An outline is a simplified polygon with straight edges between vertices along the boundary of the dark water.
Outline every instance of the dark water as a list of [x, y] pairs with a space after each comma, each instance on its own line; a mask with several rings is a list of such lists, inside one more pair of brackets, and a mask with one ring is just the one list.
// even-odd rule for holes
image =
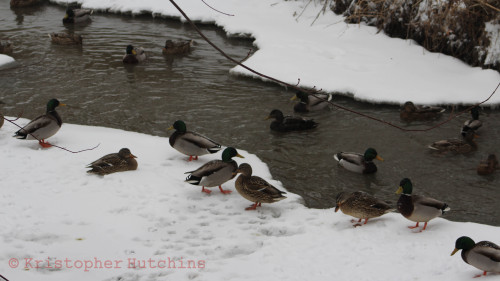
[[[476, 165], [490, 153], [500, 154], [499, 146], [500, 110], [483, 109], [481, 118], [485, 124], [480, 131], [479, 150], [468, 155], [438, 155], [430, 152], [426, 146], [436, 140], [458, 136], [460, 125], [470, 116], [462, 116], [439, 128], [428, 132], [406, 132], [336, 109], [310, 114], [320, 125], [315, 131], [281, 134], [270, 132], [269, 121], [263, 120], [272, 109], [277, 108], [286, 113], [292, 113], [293, 103], [289, 101], [294, 93], [274, 84], [229, 75], [228, 71], [233, 65], [216, 52], [193, 31], [189, 25], [172, 20], [139, 16], [135, 17], [95, 13], [91, 24], [74, 27], [75, 32], [82, 34], [84, 41], [83, 47], [52, 45], [46, 33], [67, 31], [61, 20], [66, 8], [47, 4], [31, 9], [11, 10], [7, 1], [0, 1], [0, 39], [8, 39], [14, 43], [13, 57], [22, 66], [0, 71], [0, 99], [2, 112], [12, 116], [23, 110], [25, 118], [32, 118], [44, 111], [47, 100], [54, 97], [71, 106], [58, 110], [66, 123], [112, 127], [167, 137], [167, 128], [177, 119], [185, 120], [189, 129], [200, 132], [227, 146], [234, 146], [255, 154], [268, 164], [274, 178], [280, 180], [288, 190], [301, 195], [307, 206], [314, 208], [332, 208], [335, 204], [335, 195], [342, 190], [363, 190], [394, 203], [399, 199], [395, 192], [401, 179], [408, 176], [414, 182], [414, 192], [446, 201], [453, 209], [444, 217], [456, 221], [472, 221], [500, 226], [500, 212], [498, 206], [500, 198], [500, 170], [492, 176], [478, 176], [475, 171]], [[377, 163], [379, 170], [376, 175], [366, 176], [351, 173], [338, 167], [331, 156], [338, 151], [362, 151], [373, 146], [386, 161]], [[407, 128], [423, 128], [434, 123], [407, 126], [399, 121], [398, 106], [369, 104], [355, 101], [347, 97], [335, 96], [336, 103]], [[205, 24], [202, 31], [220, 47], [236, 58], [244, 59], [252, 45], [251, 39], [227, 38], [221, 29]], [[166, 38], [175, 39], [196, 39], [194, 51], [185, 57], [165, 58], [160, 52]], [[149, 57], [146, 63], [133, 67], [125, 67], [120, 60], [128, 44], [144, 47]], [[491, 93], [472, 93], [487, 96]]]

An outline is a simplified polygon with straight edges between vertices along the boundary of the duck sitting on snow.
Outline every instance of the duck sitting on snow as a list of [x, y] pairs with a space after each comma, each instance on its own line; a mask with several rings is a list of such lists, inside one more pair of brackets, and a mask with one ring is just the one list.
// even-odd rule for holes
[[221, 149], [221, 145], [206, 137], [197, 133], [186, 130], [186, 124], [181, 120], [176, 120], [172, 126], [167, 129], [170, 130], [175, 129], [176, 131], [170, 136], [169, 141], [170, 145], [175, 149], [180, 152], [186, 155], [190, 156], [189, 161], [197, 160], [199, 156], [211, 153], [216, 153]]
[[235, 183], [235, 187], [239, 194], [246, 199], [255, 203], [251, 206], [246, 208], [245, 210], [256, 210], [257, 206], [261, 206], [262, 203], [273, 203], [287, 198], [282, 194], [286, 194], [286, 192], [282, 192], [269, 183], [263, 179], [257, 176], [252, 176], [252, 167], [246, 163], [241, 163], [235, 173], [242, 173], [237, 179]]
[[126, 48], [126, 53], [123, 57], [123, 62], [125, 63], [134, 64], [142, 62], [146, 59], [146, 55], [143, 48], [141, 47], [136, 48], [132, 45], [128, 45]]
[[316, 111], [325, 109], [329, 106], [329, 102], [332, 98], [332, 94], [321, 94], [319, 93], [312, 95], [306, 93], [299, 90], [294, 97], [290, 100], [295, 100], [300, 99], [299, 103], [295, 104], [294, 109], [295, 112], [299, 112], [306, 113], [312, 111]]
[[318, 124], [312, 119], [306, 119], [301, 117], [295, 116], [284, 116], [282, 112], [277, 109], [271, 111], [266, 120], [274, 118], [275, 119], [270, 126], [271, 130], [282, 132], [296, 131], [305, 130], [316, 128]]
[[[500, 247], [494, 243], [487, 241], [483, 241], [476, 243], [469, 237], [463, 236], [456, 240], [455, 247], [451, 255], [454, 255], [457, 251], [462, 250], [461, 255], [462, 259], [467, 263], [483, 271], [483, 276], [490, 272], [500, 273]], [[474, 277], [479, 277], [482, 275], [478, 275]]]
[[46, 114], [40, 116], [34, 119], [21, 129], [15, 133], [14, 137], [21, 139], [25, 139], [32, 140], [37, 139], [42, 147], [46, 148], [53, 146], [44, 140], [54, 135], [61, 128], [62, 124], [62, 120], [61, 118], [55, 109], [59, 106], [64, 106], [66, 105], [61, 103], [56, 99], [51, 99], [47, 104]]
[[396, 193], [401, 194], [397, 204], [397, 209], [403, 216], [409, 220], [416, 222], [416, 226], [410, 226], [411, 229], [419, 227], [419, 222], [425, 222], [423, 229], [424, 231], [429, 221], [443, 214], [450, 209], [446, 203], [439, 201], [435, 199], [418, 195], [412, 195], [412, 182], [407, 177], [400, 181], [400, 185]]
[[477, 105], [470, 110], [472, 119], [465, 121], [462, 128], [461, 133], [465, 133], [469, 130], [473, 130], [474, 132], [479, 129], [482, 125], [482, 121], [479, 120], [479, 108]]
[[334, 157], [335, 160], [338, 161], [339, 165], [350, 171], [358, 173], [367, 174], [374, 173], [377, 171], [377, 167], [373, 162], [374, 158], [380, 161], [383, 161], [383, 158], [379, 156], [376, 150], [372, 148], [367, 148], [363, 155], [358, 153], [348, 152], [340, 152], [335, 154]]
[[51, 39], [52, 43], [63, 45], [72, 45], [76, 44], [77, 45], [81, 45], [82, 43], [82, 36], [80, 35], [66, 33], [60, 32], [62, 33], [52, 33], [48, 35]]
[[474, 130], [467, 128], [463, 128], [463, 132], [461, 133], [462, 139], [449, 139], [437, 141], [428, 146], [431, 149], [440, 151], [445, 152], [449, 151], [460, 154], [465, 154], [477, 150], [477, 145], [474, 140], [475, 134]]
[[162, 53], [165, 55], [177, 55], [189, 53], [193, 44], [194, 40], [188, 40], [175, 42], [171, 40], [166, 40], [165, 45], [162, 49]]
[[487, 161], [481, 161], [477, 168], [477, 174], [482, 175], [488, 175], [492, 173], [497, 169], [499, 168], [499, 163], [495, 154], [490, 154], [486, 160]]
[[378, 217], [395, 210], [390, 205], [383, 201], [367, 193], [361, 191], [357, 191], [352, 193], [342, 192], [339, 193], [336, 198], [336, 202], [335, 213], [340, 209], [344, 214], [352, 216], [359, 219], [357, 224], [354, 226], [360, 226], [361, 219], [365, 219], [364, 225], [367, 223], [368, 219]]
[[92, 169], [86, 172], [89, 173], [101, 175], [105, 175], [117, 172], [127, 171], [132, 170], [136, 170], [138, 166], [136, 159], [135, 161], [136, 156], [132, 154], [128, 148], [122, 148], [118, 153], [114, 153], [106, 155], [91, 163], [86, 167]]
[[442, 107], [420, 106], [415, 106], [410, 100], [403, 105], [403, 107], [400, 112], [400, 118], [404, 121], [408, 122], [417, 121], [424, 121], [429, 120], [436, 119], [442, 116], [442, 113], [446, 110]]
[[227, 147], [222, 154], [222, 160], [213, 160], [208, 162], [197, 169], [186, 173], [190, 174], [185, 181], [194, 185], [202, 185], [202, 192], [209, 193], [212, 192], [204, 187], [212, 187], [219, 186], [220, 191], [225, 194], [231, 193], [232, 191], [222, 189], [221, 185], [235, 177], [238, 164], [231, 158], [236, 157], [245, 158], [239, 154], [235, 148], [231, 147]]
[[93, 12], [93, 10], [89, 9], [76, 9], [68, 7], [66, 11], [66, 13], [63, 19], [63, 23], [68, 24], [82, 23], [86, 22], [90, 20], [90, 16]]

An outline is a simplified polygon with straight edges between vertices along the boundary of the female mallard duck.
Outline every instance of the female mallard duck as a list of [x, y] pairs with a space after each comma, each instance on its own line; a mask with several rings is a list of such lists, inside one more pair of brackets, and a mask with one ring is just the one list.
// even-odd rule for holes
[[238, 167], [236, 161], [232, 160], [232, 157], [236, 157], [245, 158], [239, 154], [235, 148], [227, 147], [222, 154], [222, 160], [213, 160], [208, 162], [197, 169], [186, 173], [190, 173], [190, 174], [185, 181], [194, 185], [202, 185], [202, 192], [209, 193], [212, 192], [204, 187], [210, 187], [219, 186], [220, 191], [225, 194], [233, 192], [229, 190], [223, 190], [221, 186], [224, 183], [234, 178]]
[[340, 152], [335, 154], [334, 157], [335, 160], [338, 161], [339, 165], [352, 172], [361, 173], [365, 174], [374, 173], [377, 171], [377, 167], [373, 162], [374, 159], [381, 161], [384, 159], [380, 157], [375, 149], [369, 147], [362, 155], [358, 153], [348, 152]]
[[12, 43], [9, 41], [0, 41], [0, 54], [8, 54], [12, 53], [13, 49], [12, 47]]
[[439, 201], [435, 199], [418, 195], [412, 195], [412, 184], [409, 178], [404, 178], [400, 183], [400, 185], [396, 193], [401, 194], [397, 204], [398, 211], [406, 218], [417, 223], [415, 227], [410, 226], [409, 228], [413, 229], [418, 227], [420, 222], [425, 222], [424, 226], [422, 230], [425, 230], [429, 220], [440, 216], [450, 209], [446, 203]]
[[131, 45], [128, 45], [126, 49], [126, 53], [123, 57], [123, 62], [126, 63], [135, 64], [143, 61], [146, 59], [146, 55], [143, 48], [142, 47], [136, 48]]
[[301, 130], [306, 130], [316, 128], [318, 124], [312, 119], [306, 119], [301, 117], [293, 116], [283, 116], [283, 113], [279, 110], [275, 109], [274, 108], [266, 119], [267, 120], [272, 118], [276, 119], [270, 125], [271, 130], [282, 132], [296, 131]]
[[441, 107], [421, 106], [415, 106], [412, 102], [408, 101], [403, 106], [400, 112], [400, 118], [404, 121], [408, 122], [417, 121], [423, 121], [435, 119], [440, 118], [445, 109]]
[[477, 150], [477, 145], [474, 140], [475, 134], [474, 130], [468, 129], [469, 128], [464, 128], [465, 131], [461, 133], [463, 139], [450, 139], [437, 141], [428, 146], [430, 149], [437, 150], [442, 152], [451, 151], [455, 153], [463, 154], [471, 152]]
[[[483, 276], [490, 272], [500, 273], [500, 247], [497, 245], [489, 241], [483, 241], [476, 243], [469, 237], [465, 236], [456, 239], [455, 248], [451, 254], [452, 257], [457, 251], [462, 250], [461, 255], [462, 259], [467, 263], [483, 271]], [[482, 274], [475, 276], [476, 277], [480, 277]]]
[[332, 98], [332, 94], [321, 94], [317, 93], [313, 95], [311, 95], [301, 91], [298, 91], [294, 97], [290, 100], [295, 100], [300, 99], [299, 103], [295, 104], [294, 109], [295, 112], [301, 112], [306, 113], [306, 112], [322, 110], [329, 106], [329, 102]]
[[101, 175], [105, 175], [117, 172], [127, 171], [132, 170], [136, 170], [138, 166], [136, 159], [135, 161], [136, 156], [132, 154], [128, 148], [123, 148], [117, 153], [113, 153], [106, 155], [91, 163], [86, 167], [92, 169], [86, 172]]
[[246, 199], [255, 203], [251, 206], [246, 208], [245, 210], [256, 210], [257, 206], [261, 206], [261, 203], [273, 203], [287, 198], [282, 195], [287, 193], [279, 190], [269, 183], [263, 179], [257, 176], [252, 176], [252, 167], [246, 163], [241, 163], [235, 173], [242, 173], [237, 179], [235, 183], [235, 187], [239, 194]]
[[65, 33], [52, 33], [48, 35], [51, 39], [52, 43], [63, 45], [75, 45], [73, 44], [81, 45], [82, 43], [82, 36], [80, 35]]
[[90, 16], [93, 12], [93, 10], [89, 9], [76, 9], [68, 7], [66, 11], [66, 13], [63, 19], [63, 23], [81, 23], [86, 22], [90, 20]]
[[487, 161], [481, 161], [477, 168], [477, 174], [482, 175], [488, 175], [492, 173], [497, 169], [499, 168], [499, 163], [497, 159], [495, 154], [490, 154], [486, 160]]
[[14, 137], [21, 139], [25, 139], [32, 140], [37, 139], [42, 147], [46, 148], [53, 146], [44, 140], [54, 135], [61, 128], [62, 122], [61, 118], [55, 109], [58, 106], [64, 106], [66, 105], [61, 103], [56, 99], [51, 99], [47, 104], [46, 114], [38, 117], [34, 119], [21, 129], [15, 133]]
[[361, 219], [365, 219], [364, 225], [367, 223], [368, 219], [378, 217], [395, 210], [390, 205], [383, 201], [367, 193], [361, 191], [357, 191], [352, 193], [340, 192], [336, 198], [336, 202], [335, 213], [340, 209], [344, 214], [352, 216], [359, 219], [357, 224], [354, 226], [360, 226]]
[[38, 0], [11, 0], [10, 3], [10, 7], [15, 8], [27, 7], [35, 5], [40, 3], [42, 1]]
[[471, 117], [472, 119], [465, 121], [461, 131], [461, 133], [465, 133], [469, 130], [471, 130], [475, 131], [481, 127], [482, 125], [482, 123], [479, 119], [478, 121], [479, 115], [479, 108], [480, 107], [476, 106], [472, 108], [471, 107], [470, 113], [471, 111]]
[[170, 145], [175, 149], [180, 152], [186, 155], [191, 156], [188, 161], [192, 161], [194, 155], [194, 160], [197, 160], [199, 156], [211, 153], [216, 153], [221, 149], [221, 145], [204, 136], [194, 132], [188, 131], [187, 132], [185, 123], [181, 120], [176, 120], [172, 126], [168, 128], [168, 130], [175, 129], [176, 131], [170, 136], [169, 141]]
[[166, 40], [165, 45], [165, 46], [162, 50], [163, 54], [166, 55], [177, 55], [189, 53], [193, 44], [194, 40], [188, 40], [175, 42], [171, 40]]

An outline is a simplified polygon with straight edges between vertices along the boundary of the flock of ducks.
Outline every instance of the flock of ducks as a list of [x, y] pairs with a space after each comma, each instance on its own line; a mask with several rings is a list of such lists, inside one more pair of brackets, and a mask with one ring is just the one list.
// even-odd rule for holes
[[[263, 203], [272, 203], [285, 199], [284, 193], [260, 177], [252, 175], [252, 167], [247, 163], [237, 164], [233, 157], [243, 158], [234, 147], [227, 147], [222, 152], [221, 159], [207, 162], [195, 170], [187, 172], [186, 182], [195, 185], [202, 186], [202, 192], [211, 193], [208, 188], [218, 187], [222, 194], [230, 194], [231, 190], [224, 190], [221, 185], [239, 175], [235, 182], [235, 188], [242, 197], [254, 203], [245, 210], [254, 210]], [[412, 228], [418, 228], [420, 222], [425, 223], [421, 231], [426, 229], [428, 222], [450, 210], [447, 204], [432, 198], [412, 194], [413, 186], [410, 179], [403, 178], [396, 193], [401, 194], [396, 209], [406, 218], [416, 223]], [[351, 193], [343, 192], [337, 194], [335, 212], [340, 209], [343, 213], [359, 219], [354, 226], [360, 226], [363, 219], [365, 224], [371, 219], [396, 210], [387, 203], [365, 192], [356, 191]], [[483, 276], [488, 272], [500, 272], [500, 247], [489, 241], [474, 242], [471, 238], [463, 236], [457, 239], [453, 256], [459, 249], [465, 262], [483, 271]], [[223, 148], [220, 144], [196, 132], [188, 131], [185, 123], [181, 120], [176, 120], [168, 130], [176, 130], [169, 138], [170, 146], [189, 157], [188, 161], [198, 160], [199, 156], [216, 153]], [[57, 106], [65, 106], [56, 99], [50, 99], [47, 104], [46, 113], [32, 120], [13, 136], [19, 139], [38, 140], [42, 147], [47, 148], [52, 145], [44, 140], [56, 134], [63, 122], [56, 110]], [[483, 125], [479, 118], [479, 107], [471, 109], [472, 119], [465, 122], [461, 129], [462, 139], [449, 139], [437, 141], [431, 144], [429, 148], [443, 152], [466, 153], [476, 150], [478, 145], [474, 142], [475, 133]], [[106, 155], [89, 164], [87, 172], [103, 176], [111, 173], [135, 170], [139, 167], [135, 157], [128, 148], [122, 148], [119, 152]], [[363, 154], [350, 152], [338, 152], [333, 156], [339, 165], [347, 170], [362, 174], [376, 173], [377, 169], [373, 159], [383, 161], [374, 148], [368, 148]], [[313, 129], [319, 125], [316, 121], [298, 116], [284, 116], [280, 110], [274, 108], [266, 119], [275, 119], [270, 125], [271, 131], [286, 132]], [[432, 120], [440, 117], [446, 109], [440, 107], [416, 106], [411, 102], [406, 102], [400, 112], [400, 118], [407, 122]], [[320, 93], [312, 95], [299, 91], [291, 100], [301, 100], [293, 108], [295, 112], [301, 113], [322, 110], [328, 107], [333, 95]], [[62, 22], [69, 24], [89, 21], [93, 10], [68, 8]], [[188, 53], [194, 41], [175, 42], [167, 40], [161, 53], [167, 55]], [[139, 63], [147, 59], [144, 49], [128, 45], [123, 59], [124, 63]], [[82, 44], [82, 36], [73, 34], [61, 33], [53, 33], [49, 35], [55, 44]], [[498, 159], [492, 154], [476, 168], [479, 175], [492, 174], [498, 167]], [[11, 6], [20, 7], [37, 3], [39, 0], [11, 0]], [[0, 44], [0, 50], [9, 50], [10, 45]], [[0, 114], [0, 128], [5, 120]]]

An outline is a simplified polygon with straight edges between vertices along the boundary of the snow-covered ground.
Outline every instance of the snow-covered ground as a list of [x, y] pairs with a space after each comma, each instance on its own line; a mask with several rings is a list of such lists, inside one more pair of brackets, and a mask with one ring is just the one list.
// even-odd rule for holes
[[0, 67], [7, 64], [11, 63], [15, 61], [14, 58], [11, 57], [7, 55], [1, 54], [0, 55]]
[[[338, 91], [351, 94], [356, 99], [374, 102], [403, 103], [409, 100], [424, 104], [459, 103], [470, 104], [484, 100], [490, 95], [500, 81], [500, 75], [497, 71], [473, 68], [455, 58], [438, 53], [430, 53], [410, 40], [390, 38], [372, 27], [345, 24], [342, 17], [328, 10], [315, 19], [322, 7], [318, 1], [294, 1], [272, 0], [253, 1], [243, 0], [212, 0], [208, 2], [212, 7], [235, 16], [228, 16], [210, 9], [199, 0], [176, 1], [192, 20], [214, 23], [221, 27], [230, 35], [249, 35], [255, 38], [255, 44], [260, 49], [245, 61], [246, 66], [294, 85], [300, 80], [300, 86], [317, 88], [329, 92]], [[163, 16], [182, 17], [168, 0], [76, 0], [85, 7], [113, 12], [137, 13], [148, 12]], [[239, 66], [232, 69], [232, 73], [255, 76]], [[500, 95], [496, 95], [487, 103], [500, 104]], [[76, 1], [72, 0], [51, 0], [57, 3], [64, 4]], [[494, 44], [500, 45], [500, 41], [496, 40]]]
[[[0, 273], [10, 280], [66, 281], [111, 280], [131, 281], [142, 280], [392, 280], [469, 280], [480, 271], [464, 263], [458, 255], [450, 257], [456, 238], [465, 235], [477, 240], [499, 242], [500, 228], [473, 223], [458, 223], [439, 218], [431, 221], [427, 230], [418, 233], [406, 227], [414, 224], [396, 213], [371, 220], [365, 226], [354, 228], [349, 217], [333, 210], [308, 209], [302, 205], [300, 196], [288, 193], [288, 199], [272, 204], [264, 204], [258, 211], [244, 211], [251, 204], [234, 191], [234, 180], [222, 186], [235, 192], [226, 196], [215, 188], [210, 196], [201, 192], [201, 188], [184, 182], [185, 174], [211, 159], [218, 159], [222, 153], [201, 157], [199, 161], [187, 162], [187, 157], [172, 149], [165, 138], [107, 128], [65, 124], [55, 136], [49, 139], [52, 143], [74, 150], [89, 148], [100, 143], [99, 147], [91, 151], [74, 154], [55, 148], [41, 149], [36, 141], [19, 140], [12, 137], [17, 128], [7, 121], [0, 131], [0, 147], [2, 192], [0, 196]], [[138, 158], [139, 170], [103, 176], [86, 174], [85, 165], [108, 153], [116, 152], [123, 147], [128, 147]], [[255, 174], [263, 177], [280, 189], [287, 190], [277, 181], [273, 180], [266, 165], [249, 152], [239, 151], [245, 158], [236, 161], [251, 163]], [[494, 280], [500, 277], [496, 274], [483, 279]], [[396, 202], [398, 195], [384, 199]], [[29, 121], [21, 118], [17, 123], [23, 125]]]

